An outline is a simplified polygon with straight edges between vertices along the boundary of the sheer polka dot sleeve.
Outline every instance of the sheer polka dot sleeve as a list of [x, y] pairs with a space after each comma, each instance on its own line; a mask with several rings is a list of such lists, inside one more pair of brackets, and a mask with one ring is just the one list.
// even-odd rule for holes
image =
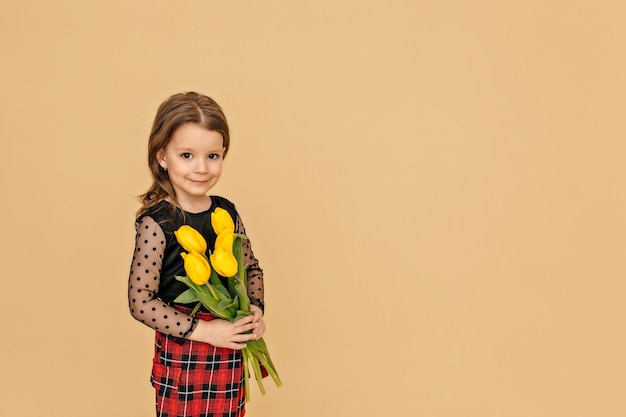
[[[244, 258], [244, 262], [247, 266], [247, 291], [251, 304], [255, 305], [264, 311], [264, 291], [263, 272], [259, 265], [258, 259], [257, 261], [252, 250], [250, 240], [248, 239], [243, 241], [242, 250]], [[236, 233], [245, 233], [245, 229], [241, 218], [237, 215], [236, 222]]]
[[151, 217], [145, 216], [136, 226], [136, 237], [134, 254], [129, 276], [128, 295], [130, 312], [135, 319], [162, 333], [181, 338], [187, 337], [193, 330], [198, 320], [191, 317], [166, 304], [158, 298], [159, 283], [165, 245], [165, 238], [161, 227]]

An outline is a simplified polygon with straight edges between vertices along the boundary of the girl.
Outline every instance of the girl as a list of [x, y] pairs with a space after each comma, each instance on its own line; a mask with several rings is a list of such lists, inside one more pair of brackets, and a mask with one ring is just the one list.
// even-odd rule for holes
[[154, 121], [148, 144], [148, 162], [153, 180], [152, 186], [139, 198], [142, 205], [137, 214], [135, 251], [130, 271], [128, 293], [130, 311], [133, 317], [156, 331], [155, 349], [151, 382], [156, 391], [157, 417], [197, 417], [226, 416], [239, 417], [245, 415], [245, 398], [241, 349], [245, 347], [245, 341], [261, 338], [264, 333], [263, 273], [252, 251], [249, 240], [245, 240], [243, 248], [248, 277], [247, 287], [253, 314], [234, 323], [215, 318], [202, 309], [192, 317], [189, 313], [194, 306], [177, 304], [172, 301], [188, 287], [175, 279], [185, 274], [181, 253], [185, 250], [179, 245], [173, 233], [183, 224], [189, 224], [203, 235], [209, 247], [213, 247], [216, 237], [209, 216], [218, 207], [227, 210], [235, 221], [237, 233], [245, 233], [244, 226], [233, 204], [224, 198], [206, 194], [220, 179], [223, 161], [228, 151], [230, 139], [226, 118], [220, 106], [207, 96], [191, 92], [172, 96], [160, 105]]

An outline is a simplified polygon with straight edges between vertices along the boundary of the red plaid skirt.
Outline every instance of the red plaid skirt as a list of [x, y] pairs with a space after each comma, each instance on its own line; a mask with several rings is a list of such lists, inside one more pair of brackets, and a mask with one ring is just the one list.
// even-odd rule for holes
[[[245, 413], [245, 398], [244, 379], [241, 353], [236, 350], [216, 347], [206, 343], [178, 339], [156, 332], [155, 349], [151, 378], [151, 382], [156, 392], [156, 405], [157, 417], [243, 417]], [[213, 320], [213, 316], [207, 313], [198, 312], [195, 316], [203, 320]]]

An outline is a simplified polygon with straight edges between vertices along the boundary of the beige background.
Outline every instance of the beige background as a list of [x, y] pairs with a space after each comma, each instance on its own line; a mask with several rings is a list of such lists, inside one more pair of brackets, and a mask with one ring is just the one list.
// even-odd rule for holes
[[249, 416], [607, 417], [626, 415], [625, 259], [626, 251], [626, 124], [626, 7], [623, 1], [313, 1], [0, 1], [0, 157], [3, 281], [0, 407], [1, 416], [152, 416], [153, 396], [148, 380], [154, 333], [133, 320], [127, 311], [126, 280], [132, 250], [135, 198], [150, 184], [145, 159], [147, 135], [158, 104], [172, 93], [194, 89], [208, 94], [223, 105], [232, 126], [233, 146], [216, 192], [236, 201], [266, 272], [267, 339], [285, 385], [262, 398], [255, 386]]

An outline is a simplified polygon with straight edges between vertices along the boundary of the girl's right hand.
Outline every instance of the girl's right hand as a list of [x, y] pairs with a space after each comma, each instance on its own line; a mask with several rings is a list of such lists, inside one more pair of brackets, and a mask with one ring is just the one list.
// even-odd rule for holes
[[[245, 341], [257, 339], [255, 329], [259, 326], [258, 322], [253, 322], [254, 317], [251, 315], [242, 318], [233, 323], [226, 320], [218, 319], [214, 319], [209, 321], [199, 320], [195, 329], [188, 338], [191, 340], [208, 343], [214, 346], [219, 347], [240, 350], [246, 347]], [[243, 334], [251, 329], [252, 333]]]

